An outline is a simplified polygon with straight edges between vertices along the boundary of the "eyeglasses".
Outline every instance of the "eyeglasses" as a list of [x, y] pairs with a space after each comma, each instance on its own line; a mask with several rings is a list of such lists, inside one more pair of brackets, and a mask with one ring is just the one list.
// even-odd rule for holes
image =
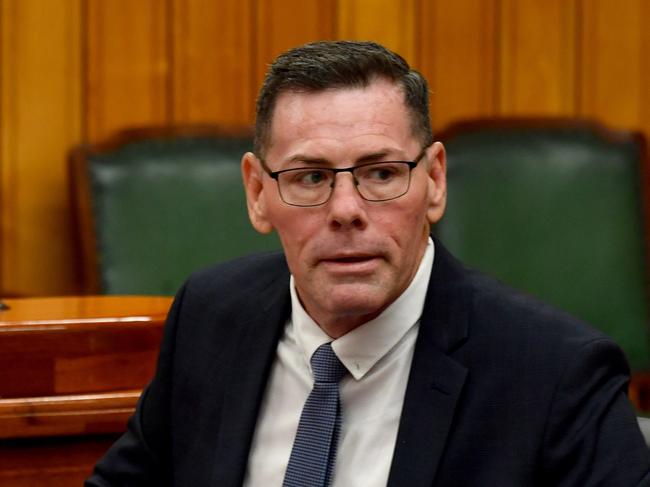
[[366, 201], [377, 202], [392, 200], [400, 197], [407, 193], [410, 186], [411, 172], [425, 155], [427, 147], [424, 147], [413, 161], [384, 161], [343, 168], [304, 167], [277, 171], [271, 171], [262, 160], [262, 166], [269, 176], [277, 181], [281, 199], [288, 205], [303, 207], [311, 207], [325, 204], [330, 198], [334, 190], [336, 174], [344, 172], [348, 172], [352, 174], [355, 186], [360, 196]]

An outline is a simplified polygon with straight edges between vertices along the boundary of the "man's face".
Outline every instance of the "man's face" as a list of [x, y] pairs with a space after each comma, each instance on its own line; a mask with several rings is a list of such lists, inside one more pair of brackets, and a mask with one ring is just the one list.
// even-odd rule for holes
[[[338, 173], [331, 199], [320, 207], [292, 207], [281, 200], [276, 181], [262, 171], [259, 161], [250, 152], [243, 157], [242, 166], [251, 221], [258, 231], [267, 232], [275, 228], [280, 236], [301, 302], [312, 318], [332, 337], [336, 337], [377, 316], [404, 291], [414, 277], [427, 243], [430, 223], [438, 222], [444, 211], [446, 193], [444, 148], [436, 142], [412, 172], [409, 192], [397, 199], [383, 202], [367, 202], [357, 193], [351, 173]], [[281, 94], [277, 100], [272, 121], [270, 142], [264, 160], [272, 171], [308, 166], [337, 168], [390, 160], [412, 161], [422, 150], [421, 141], [413, 134], [411, 122], [401, 89], [390, 81], [378, 79], [365, 88], [332, 89], [314, 93], [290, 92]]]

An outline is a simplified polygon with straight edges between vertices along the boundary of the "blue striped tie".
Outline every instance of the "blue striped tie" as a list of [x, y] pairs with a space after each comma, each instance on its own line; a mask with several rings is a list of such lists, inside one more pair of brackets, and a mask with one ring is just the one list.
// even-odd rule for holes
[[312, 372], [315, 380], [313, 388], [304, 406], [284, 479], [283, 487], [325, 487], [329, 485], [336, 454], [341, 418], [338, 382], [348, 372], [332, 350], [331, 344], [327, 343], [319, 347], [314, 353], [311, 359]]

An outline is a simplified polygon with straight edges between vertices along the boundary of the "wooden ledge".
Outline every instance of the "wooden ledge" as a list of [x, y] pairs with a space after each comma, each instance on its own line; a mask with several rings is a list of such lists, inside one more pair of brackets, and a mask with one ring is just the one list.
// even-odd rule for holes
[[107, 393], [85, 394], [39, 397], [0, 399], [0, 439], [8, 439], [53, 436], [69, 436], [114, 433], [122, 433], [125, 429], [127, 420], [133, 412], [141, 391], [137, 390], [125, 390]]
[[30, 332], [83, 331], [90, 331], [100, 328], [122, 328], [130, 326], [159, 326], [164, 322], [168, 309], [172, 301], [172, 297], [132, 296], [84, 296], [79, 297], [28, 298], [18, 299], [7, 299], [3, 302], [8, 306], [7, 310], [0, 311], [0, 333]]

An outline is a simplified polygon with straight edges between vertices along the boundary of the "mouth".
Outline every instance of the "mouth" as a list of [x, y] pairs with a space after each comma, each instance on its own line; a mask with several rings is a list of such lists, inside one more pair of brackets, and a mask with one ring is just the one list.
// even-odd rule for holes
[[322, 259], [327, 262], [350, 263], [354, 263], [363, 262], [375, 258], [372, 256], [347, 256], [343, 257], [338, 257]]
[[320, 262], [328, 271], [334, 274], [367, 274], [373, 272], [379, 264], [381, 260], [380, 255], [358, 254], [348, 254], [346, 255], [341, 255], [329, 256], [321, 259]]
[[329, 254], [322, 255], [319, 260], [329, 262], [355, 263], [381, 257], [378, 253], [371, 252], [357, 251], [353, 251], [347, 250], [345, 251], [340, 251]]

